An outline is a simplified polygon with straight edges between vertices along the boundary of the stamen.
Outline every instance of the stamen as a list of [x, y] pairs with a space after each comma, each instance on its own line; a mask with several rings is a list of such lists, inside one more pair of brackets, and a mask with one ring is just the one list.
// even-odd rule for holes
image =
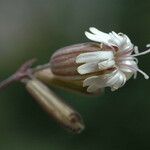
[[141, 75], [142, 73], [145, 79], [149, 79], [149, 76], [144, 72], [138, 68], [136, 68], [139, 73], [140, 71]]
[[138, 46], [134, 46], [134, 53], [136, 54], [140, 53], [139, 52]]
[[129, 57], [124, 58], [120, 58], [117, 60], [122, 61], [127, 60], [132, 61], [133, 59], [136, 63], [137, 65], [138, 63], [138, 59], [137, 58], [128, 56]]
[[126, 51], [119, 51], [118, 54], [120, 56], [126, 56], [130, 55], [131, 56], [130, 54], [134, 51], [134, 49], [130, 49]]
[[[132, 69], [131, 70], [140, 72], [144, 77], [145, 79], [149, 79], [149, 76], [144, 72], [137, 67], [131, 66], [132, 65], [127, 65], [123, 63], [120, 63], [120, 67], [122, 64], [122, 67], [127, 67], [128, 69]], [[136, 75], [135, 76], [136, 78]]]
[[[129, 55], [134, 57], [136, 56], [139, 56], [144, 55], [148, 53], [150, 53], [150, 49], [149, 49], [145, 51], [137, 54]], [[149, 45], [148, 44], [148, 46], [149, 46]]]
[[128, 67], [135, 70], [139, 72], [143, 75], [145, 79], [149, 79], [149, 76], [144, 72], [143, 71], [136, 67], [127, 65], [127, 67]]
[[150, 44], [148, 44], [145, 46], [149, 48], [150, 46]]

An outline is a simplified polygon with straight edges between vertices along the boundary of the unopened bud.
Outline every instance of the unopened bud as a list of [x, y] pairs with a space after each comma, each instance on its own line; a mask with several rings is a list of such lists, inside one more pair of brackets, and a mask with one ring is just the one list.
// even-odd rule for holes
[[84, 129], [84, 125], [81, 117], [78, 112], [77, 112], [72, 108], [61, 100], [46, 86], [43, 83], [36, 79], [26, 79], [28, 80], [24, 80], [24, 82], [26, 85], [26, 87], [29, 92], [35, 99], [43, 108], [46, 112], [47, 111], [50, 116], [51, 116], [61, 124], [68, 129], [75, 132], [75, 133], [79, 133]]

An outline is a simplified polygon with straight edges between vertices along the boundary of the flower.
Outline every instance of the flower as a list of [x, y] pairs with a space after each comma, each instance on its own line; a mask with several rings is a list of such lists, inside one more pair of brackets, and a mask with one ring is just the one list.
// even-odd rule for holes
[[[77, 68], [78, 73], [82, 75], [92, 74], [93, 75], [87, 77], [83, 82], [83, 87], [88, 87], [87, 90], [89, 92], [95, 92], [99, 89], [107, 87], [110, 87], [112, 91], [114, 91], [123, 86], [126, 82], [128, 80], [134, 75], [135, 79], [137, 75], [137, 71], [144, 75], [145, 79], [148, 79], [149, 77], [148, 75], [138, 68], [138, 61], [136, 57], [142, 55], [146, 54], [150, 52], [150, 49], [140, 53], [138, 51], [138, 47], [133, 45], [130, 40], [128, 36], [122, 33], [118, 33], [118, 34], [113, 31], [107, 34], [107, 33], [102, 32], [97, 29], [93, 27], [92, 27], [88, 29], [92, 32], [91, 33], [87, 32], [85, 32], [86, 37], [91, 40], [95, 42], [100, 42], [102, 50], [89, 52], [84, 52], [80, 54], [76, 57], [76, 63], [81, 65]], [[95, 72], [105, 72], [99, 75], [94, 74], [92, 73], [97, 73]], [[150, 45], [147, 45], [147, 47], [150, 47]]]
[[[50, 59], [49, 66], [49, 67], [42, 71], [38, 71], [40, 72], [36, 73], [36, 77], [46, 83], [48, 83], [74, 91], [75, 91], [86, 94], [95, 94], [87, 92], [87, 88], [85, 87], [83, 87], [83, 81], [87, 78], [94, 75], [99, 74], [97, 75], [102, 74], [108, 72], [109, 70], [102, 71], [97, 73], [95, 72], [87, 74], [80, 74], [77, 70], [78, 68], [81, 64], [76, 63], [76, 58], [81, 54], [89, 52], [96, 52], [101, 51], [107, 49], [104, 47], [103, 49], [100, 44], [95, 42], [88, 42], [84, 43], [81, 43], [68, 46], [61, 48], [54, 52]], [[99, 93], [101, 93], [100, 91], [99, 89]]]

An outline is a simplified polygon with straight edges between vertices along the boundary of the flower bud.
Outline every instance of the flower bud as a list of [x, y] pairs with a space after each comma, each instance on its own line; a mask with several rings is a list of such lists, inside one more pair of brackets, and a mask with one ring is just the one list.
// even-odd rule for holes
[[43, 83], [36, 79], [26, 79], [23, 81], [26, 85], [26, 88], [29, 92], [35, 99], [43, 108], [46, 112], [47, 111], [50, 116], [51, 116], [61, 124], [68, 129], [76, 133], [80, 133], [84, 128], [84, 125], [81, 117], [78, 112], [77, 112], [72, 108], [68, 105], [62, 101], [48, 88]]

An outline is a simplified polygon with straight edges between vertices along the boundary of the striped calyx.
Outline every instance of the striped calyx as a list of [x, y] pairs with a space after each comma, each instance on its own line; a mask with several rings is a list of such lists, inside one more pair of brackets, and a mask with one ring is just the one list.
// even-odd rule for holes
[[85, 75], [80, 74], [80, 72], [78, 72], [78, 67], [79, 69], [80, 64], [76, 62], [76, 58], [81, 54], [91, 52], [95, 52], [106, 51], [106, 54], [109, 49], [109, 47], [105, 46], [101, 47], [103, 46], [101, 44], [89, 42], [90, 43], [87, 43], [77, 44], [65, 47], [58, 50], [53, 54], [50, 60], [50, 64], [52, 72], [59, 78], [63, 80], [70, 80], [77, 81], [81, 81], [89, 76], [91, 76], [91, 74], [102, 74], [105, 72], [103, 71], [99, 72], [99, 70], [92, 72], [92, 73], [90, 72]]

